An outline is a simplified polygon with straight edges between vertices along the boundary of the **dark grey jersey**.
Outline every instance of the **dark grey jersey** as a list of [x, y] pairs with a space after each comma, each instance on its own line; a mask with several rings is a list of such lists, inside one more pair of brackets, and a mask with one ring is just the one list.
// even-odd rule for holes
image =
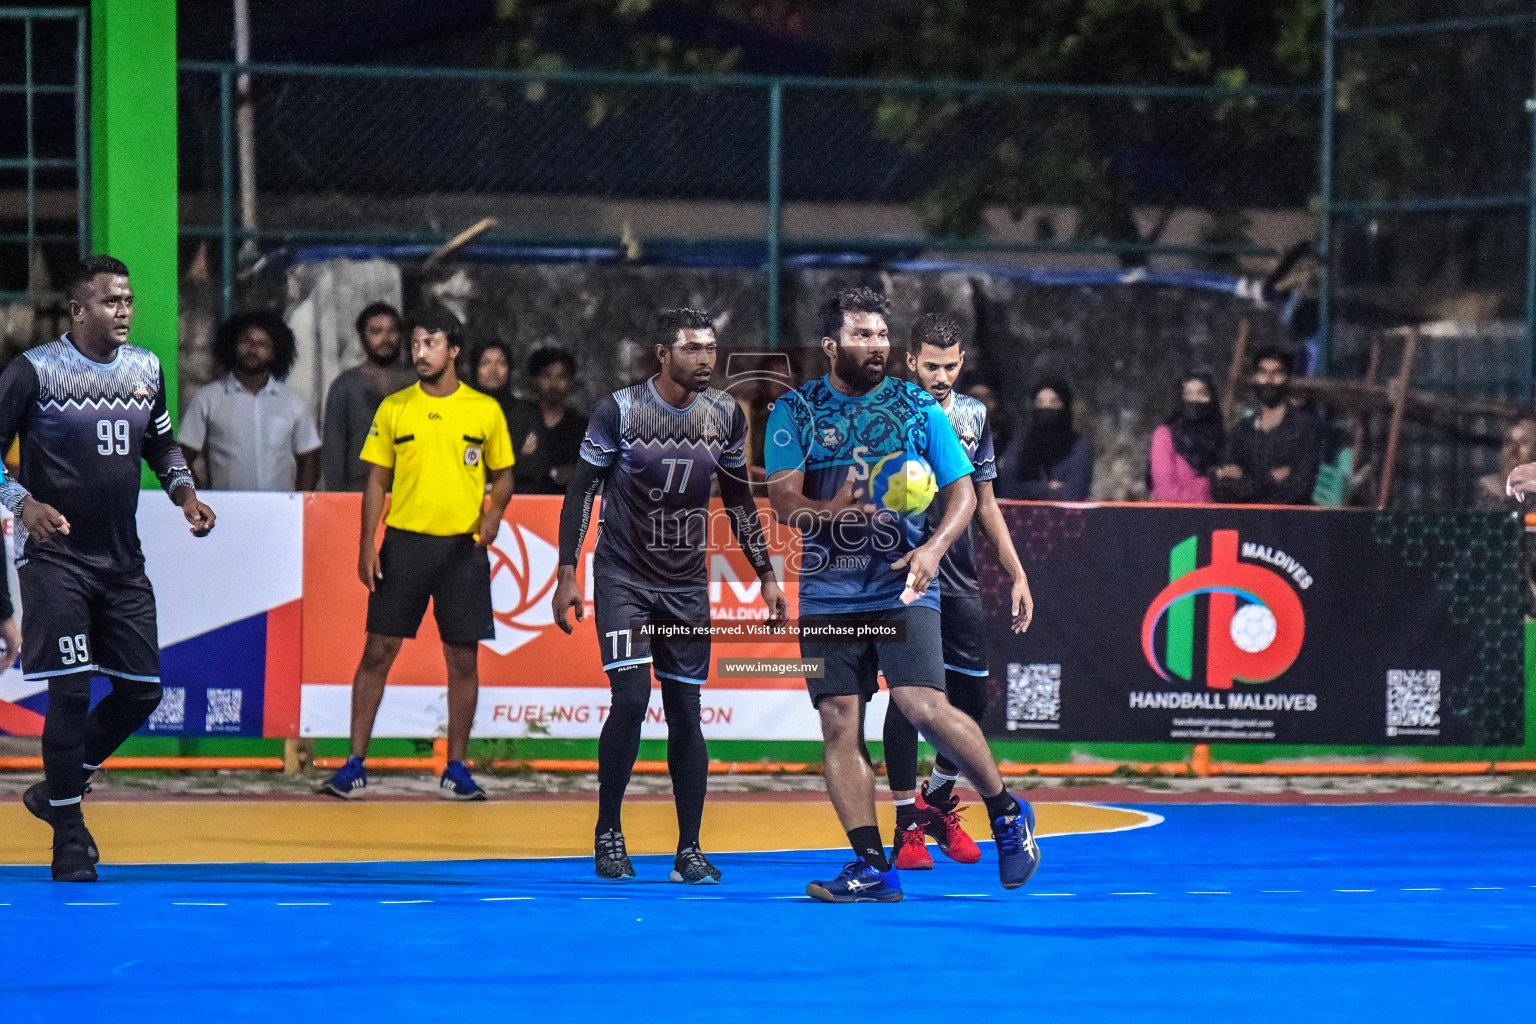
[[[160, 362], [152, 352], [124, 344], [110, 363], [96, 363], [80, 353], [67, 335], [17, 356], [0, 376], [0, 443], [8, 447], [13, 437], [20, 436], [20, 470], [16, 480], [5, 475], [0, 486], [0, 500], [15, 516], [15, 546], [18, 565], [34, 558], [110, 573], [141, 570], [144, 560], [136, 527], [141, 459], [148, 462], [168, 493], [193, 481], [175, 437], [167, 408]], [[30, 544], [18, 512], [27, 494], [57, 509], [69, 522], [71, 532]]]
[[580, 453], [586, 462], [607, 471], [603, 486], [599, 539], [594, 553], [597, 577], [612, 576], [652, 590], [687, 590], [707, 584], [708, 512], [712, 481], [718, 469], [742, 471], [745, 461], [747, 419], [731, 394], [712, 388], [701, 391], [685, 410], [663, 400], [650, 380], [618, 391], [599, 402], [592, 415]]
[[[972, 478], [974, 484], [994, 480], [997, 475], [993, 440], [986, 408], [980, 401], [968, 395], [954, 393], [946, 415], [975, 469]], [[941, 561], [938, 574], [941, 595], [974, 594], [980, 593], [975, 557], [975, 537], [977, 527], [974, 521], [953, 543]], [[941, 516], [941, 511], [935, 508], [930, 513], [930, 529], [936, 528]]]

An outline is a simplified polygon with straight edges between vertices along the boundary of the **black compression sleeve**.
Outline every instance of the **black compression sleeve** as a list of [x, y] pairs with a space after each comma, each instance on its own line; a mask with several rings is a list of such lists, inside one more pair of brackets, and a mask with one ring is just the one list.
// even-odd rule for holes
[[736, 538], [755, 573], [760, 577], [771, 571], [773, 567], [767, 550], [767, 546], [757, 508], [748, 482], [733, 471], [722, 471], [717, 474], [720, 490], [720, 496], [729, 517]]
[[608, 472], [607, 468], [595, 466], [584, 458], [578, 458], [574, 472], [563, 502], [559, 530], [559, 565], [576, 565], [589, 523], [594, 501]]

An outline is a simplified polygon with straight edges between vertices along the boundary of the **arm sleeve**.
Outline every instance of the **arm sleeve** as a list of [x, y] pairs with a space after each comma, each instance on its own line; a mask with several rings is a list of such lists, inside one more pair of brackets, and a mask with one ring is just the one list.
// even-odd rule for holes
[[360, 454], [361, 459], [372, 464], [392, 469], [395, 462], [394, 439], [394, 424], [396, 405], [387, 399], [380, 406], [371, 425]]
[[998, 476], [997, 463], [989, 415], [984, 415], [981, 427], [976, 454], [973, 460], [974, 469], [973, 480], [978, 482], [994, 481]]
[[608, 467], [597, 466], [586, 458], [585, 453], [577, 463], [562, 505], [559, 529], [559, 566], [576, 565], [590, 521], [593, 503], [609, 471]]
[[599, 402], [592, 414], [579, 451], [580, 461], [602, 469], [606, 469], [614, 464], [620, 452], [620, 415], [616, 400], [610, 395]]
[[[732, 411], [729, 438], [719, 460], [719, 465], [733, 469], [739, 468], [745, 465], [748, 434], [747, 417], [738, 404]], [[723, 495], [724, 478], [722, 474], [721, 479]]]
[[162, 372], [161, 379], [158, 383], [151, 416], [142, 444], [143, 458], [155, 473], [166, 493], [172, 496], [179, 487], [195, 487], [193, 478], [175, 434], [167, 406]]
[[9, 575], [4, 566], [0, 564], [0, 621], [12, 618], [14, 614], [14, 607], [9, 586]]
[[796, 392], [790, 392], [781, 397], [774, 405], [767, 422], [764, 449], [765, 470], [768, 476], [785, 469], [805, 470], [806, 452], [803, 439], [790, 409], [793, 403], [803, 403], [804, 399]]
[[1063, 484], [1054, 495], [1059, 501], [1086, 501], [1091, 493], [1095, 456], [1093, 447], [1086, 437], [1079, 437], [1066, 459], [1056, 467], [1052, 476]]
[[750, 485], [742, 475], [730, 472], [717, 472], [720, 489], [720, 496], [737, 540], [755, 573], [760, 577], [771, 571], [772, 567], [760, 518]]
[[937, 483], [941, 488], [975, 471], [948, 419], [935, 401], [922, 409], [926, 421], [923, 433], [926, 451], [922, 452], [933, 469]]
[[294, 455], [304, 455], [320, 449], [322, 445], [314, 420], [302, 401], [295, 393], [294, 398], [297, 413], [293, 435]]
[[483, 453], [486, 469], [494, 473], [510, 468], [516, 462], [507, 420], [499, 404], [493, 403], [493, 408], [489, 417], [490, 422], [487, 429]]
[[351, 455], [347, 441], [344, 377], [338, 376], [332, 383], [328, 390], [323, 415], [321, 469], [322, 487], [328, 491], [339, 491], [344, 489], [346, 464]]
[[205, 446], [207, 438], [208, 401], [207, 392], [208, 384], [195, 393], [187, 406], [180, 425], [180, 441], [192, 449], [202, 450]]
[[[25, 424], [36, 405], [38, 394], [38, 382], [35, 369], [28, 358], [17, 356], [0, 376], [0, 438], [7, 447]], [[0, 468], [0, 501], [14, 515], [18, 515], [23, 499], [29, 494], [23, 485]]]

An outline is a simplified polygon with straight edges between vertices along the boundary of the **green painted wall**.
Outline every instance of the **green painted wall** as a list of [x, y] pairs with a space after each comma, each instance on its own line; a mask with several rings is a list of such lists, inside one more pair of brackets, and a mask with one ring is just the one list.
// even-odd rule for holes
[[[128, 264], [135, 295], [135, 313], [131, 341], [159, 355], [166, 379], [168, 408], [177, 409], [178, 291], [176, 12], [174, 0], [91, 0], [91, 251], [113, 255]], [[146, 486], [159, 486], [146, 468]]]

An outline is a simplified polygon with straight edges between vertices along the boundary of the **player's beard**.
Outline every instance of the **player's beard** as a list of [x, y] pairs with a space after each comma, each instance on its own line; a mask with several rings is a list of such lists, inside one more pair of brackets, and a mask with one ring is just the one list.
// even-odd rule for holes
[[419, 379], [422, 383], [435, 385], [441, 380], [447, 369], [446, 364], [434, 373], [428, 374], [423, 372], [419, 363], [415, 368]]
[[880, 383], [885, 375], [885, 360], [883, 356], [877, 359], [873, 354], [862, 359], [853, 351], [838, 345], [835, 368], [837, 376], [850, 385], [861, 388], [865, 391], [871, 390]]

